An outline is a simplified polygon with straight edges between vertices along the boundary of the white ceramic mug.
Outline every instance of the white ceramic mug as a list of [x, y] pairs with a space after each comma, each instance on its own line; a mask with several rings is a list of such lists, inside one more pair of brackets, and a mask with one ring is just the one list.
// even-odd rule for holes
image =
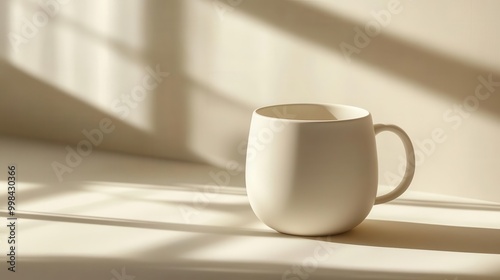
[[[260, 220], [277, 231], [288, 234], [310, 236], [318, 236], [342, 233], [355, 227], [365, 219], [373, 205], [390, 201], [401, 195], [408, 187], [413, 177], [415, 169], [415, 156], [411, 140], [405, 132], [397, 126], [380, 124], [373, 125], [370, 113], [366, 110], [351, 106], [327, 104], [284, 104], [259, 108], [252, 115], [247, 152], [246, 173], [246, 182], [247, 192], [251, 207]], [[401, 182], [393, 191], [377, 197], [378, 177], [378, 168], [375, 135], [383, 131], [390, 131], [399, 136], [404, 145], [406, 153], [406, 170]]]

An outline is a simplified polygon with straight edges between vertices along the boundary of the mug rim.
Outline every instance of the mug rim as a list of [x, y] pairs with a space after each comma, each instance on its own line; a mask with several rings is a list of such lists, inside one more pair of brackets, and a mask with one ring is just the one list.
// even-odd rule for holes
[[[332, 103], [277, 103], [279, 104], [268, 105], [262, 106], [254, 110], [253, 114], [260, 117], [284, 121], [303, 123], [318, 123], [341, 122], [354, 121], [363, 119], [371, 117], [371, 113], [367, 110], [363, 108], [351, 105], [340, 104]], [[323, 106], [332, 108], [334, 107], [338, 108], [342, 108], [351, 110], [355, 110], [359, 112], [360, 116], [356, 117], [339, 119], [302, 119], [284, 118], [266, 115], [259, 112], [265, 109], [277, 108], [281, 107], [290, 106], [300, 106], [302, 105], [308, 105]]]

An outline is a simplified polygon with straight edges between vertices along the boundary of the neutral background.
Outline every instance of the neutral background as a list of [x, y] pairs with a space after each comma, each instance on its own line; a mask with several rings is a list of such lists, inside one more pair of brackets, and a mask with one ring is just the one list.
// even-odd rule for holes
[[[398, 124], [413, 138], [417, 152], [417, 170], [412, 189], [477, 198], [500, 202], [500, 87], [495, 87], [486, 100], [474, 98], [479, 76], [500, 81], [500, 16], [500, 1], [397, 1], [399, 9], [381, 30], [347, 59], [339, 45], [355, 45], [357, 29], [363, 30], [374, 21], [374, 14], [387, 9], [391, 1], [205, 0], [159, 1], [127, 0], [56, 1], [0, 0], [0, 134], [49, 140], [75, 145], [86, 138], [81, 131], [97, 129], [102, 118], [110, 118], [116, 127], [112, 133], [106, 134], [99, 148], [141, 155], [201, 162], [224, 168], [235, 161], [243, 168], [244, 150], [252, 110], [259, 106], [287, 102], [317, 102], [350, 104], [369, 109], [376, 122]], [[378, 137], [381, 184], [391, 185], [398, 172], [404, 150], [396, 137], [384, 134]], [[126, 114], [117, 108], [122, 96], [127, 97], [147, 74], [146, 67], [171, 73], [157, 87], [146, 92], [143, 99], [129, 106]]]

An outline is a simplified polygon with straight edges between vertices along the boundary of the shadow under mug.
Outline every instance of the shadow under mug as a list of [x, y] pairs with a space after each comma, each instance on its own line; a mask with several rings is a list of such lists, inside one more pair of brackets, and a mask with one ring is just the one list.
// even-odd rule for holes
[[[246, 187], [250, 204], [255, 214], [262, 222], [279, 232], [295, 235], [314, 236], [337, 234], [350, 230], [362, 222], [370, 212], [373, 205], [387, 202], [396, 198], [406, 191], [412, 180], [415, 170], [415, 156], [411, 140], [405, 132], [397, 126], [380, 124], [373, 125], [371, 114], [366, 110], [352, 106], [328, 104], [284, 104], [259, 108], [253, 112], [249, 134], [246, 164]], [[401, 182], [393, 191], [377, 197], [378, 177], [378, 167], [375, 135], [383, 131], [394, 132], [402, 140], [406, 153], [406, 170]]]

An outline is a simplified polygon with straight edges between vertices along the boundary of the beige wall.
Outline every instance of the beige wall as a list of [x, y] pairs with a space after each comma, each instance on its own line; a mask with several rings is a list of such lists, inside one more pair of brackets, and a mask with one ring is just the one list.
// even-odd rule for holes
[[[84, 137], [82, 130], [93, 131], [105, 117], [115, 126], [112, 132], [103, 134], [101, 148], [137, 154], [205, 162], [223, 167], [230, 161], [243, 162], [245, 140], [252, 110], [258, 106], [283, 102], [321, 102], [353, 104], [372, 111], [375, 122], [394, 123], [406, 129], [416, 144], [418, 165], [413, 189], [480, 198], [500, 202], [500, 96], [500, 86], [481, 87], [480, 77], [500, 82], [500, 34], [499, 1], [289, 1], [277, 0], [89, 1], [51, 0], [44, 10], [36, 0], [6, 0], [0, 2], [0, 91], [0, 133], [78, 144]], [[381, 184], [389, 184], [397, 175], [403, 148], [391, 135], [381, 135], [379, 139]], [[170, 73], [151, 76], [147, 67]], [[372, 36], [358, 33], [367, 27]], [[126, 103], [133, 91], [137, 96]], [[375, 13], [384, 25], [375, 22]], [[352, 51], [346, 60], [346, 50]]]

